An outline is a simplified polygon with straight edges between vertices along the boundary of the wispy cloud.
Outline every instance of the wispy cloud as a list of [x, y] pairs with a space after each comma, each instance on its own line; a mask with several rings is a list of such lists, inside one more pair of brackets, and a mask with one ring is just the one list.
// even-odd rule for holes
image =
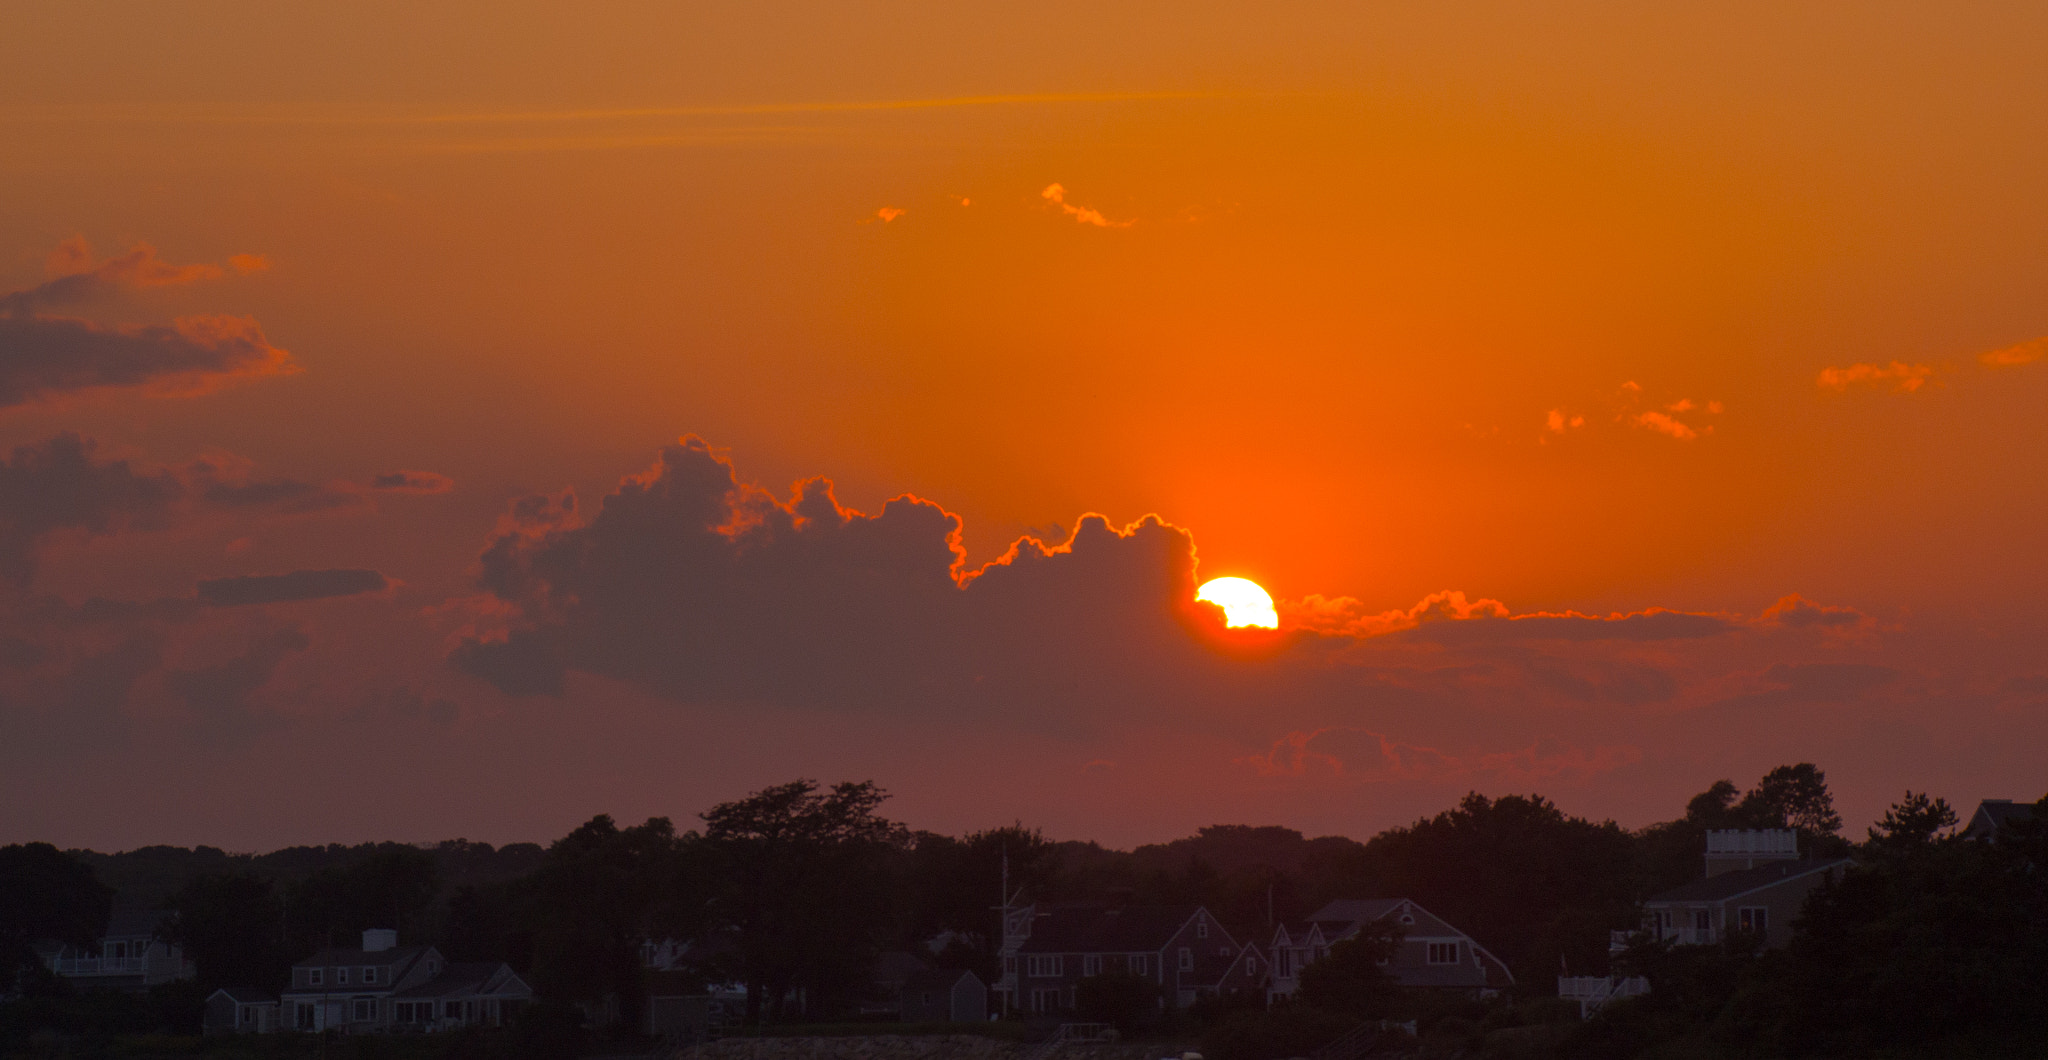
[[1628, 421], [1639, 427], [1661, 433], [1682, 441], [1696, 440], [1700, 435], [1699, 431], [1663, 411], [1651, 410], [1628, 417]]
[[1918, 392], [1935, 373], [1935, 368], [1925, 364], [1910, 364], [1895, 360], [1885, 365], [1858, 363], [1845, 368], [1827, 367], [1818, 374], [1817, 383], [1823, 389], [1845, 391], [1853, 385], [1890, 385], [1896, 393]]
[[2048, 355], [2048, 336], [1981, 354], [1978, 359], [1980, 363], [1988, 367], [2005, 367], [2029, 364]]
[[1077, 206], [1066, 201], [1067, 192], [1063, 185], [1056, 182], [1046, 187], [1041, 193], [1042, 198], [1073, 218], [1079, 223], [1107, 228], [1121, 228], [1133, 226], [1135, 220], [1112, 221], [1093, 208]]

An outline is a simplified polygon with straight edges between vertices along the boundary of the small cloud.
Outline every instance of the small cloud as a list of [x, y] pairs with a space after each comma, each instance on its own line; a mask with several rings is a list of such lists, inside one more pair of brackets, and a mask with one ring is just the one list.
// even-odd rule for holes
[[1706, 407], [1706, 411], [1710, 414], [1719, 414], [1723, 413], [1725, 409], [1723, 403], [1717, 400], [1707, 402]]
[[1919, 390], [1936, 371], [1933, 367], [1923, 364], [1908, 364], [1895, 360], [1886, 365], [1860, 363], [1844, 368], [1829, 367], [1821, 370], [1816, 383], [1824, 389], [1843, 391], [1856, 384], [1880, 385], [1889, 383], [1896, 393], [1910, 393]]
[[967, 196], [949, 195], [948, 198], [954, 201], [963, 208], [971, 205], [971, 201]]
[[197, 588], [200, 599], [215, 606], [236, 606], [303, 601], [378, 592], [388, 587], [389, 581], [378, 571], [361, 569], [296, 570], [286, 574], [240, 576], [200, 581]]
[[1111, 221], [1098, 211], [1092, 208], [1076, 206], [1066, 201], [1066, 189], [1060, 184], [1056, 182], [1047, 186], [1041, 193], [1041, 197], [1075, 219], [1079, 223], [1108, 228], [1122, 228], [1132, 226], [1136, 221]]
[[1666, 406], [1667, 411], [1676, 413], [1690, 411], [1696, 407], [1690, 399], [1681, 399]]
[[1695, 440], [1700, 436], [1700, 432], [1692, 427], [1663, 412], [1653, 410], [1627, 417], [1627, 421], [1639, 427], [1667, 435], [1675, 439], [1686, 441]]
[[244, 253], [232, 255], [227, 259], [228, 265], [242, 275], [268, 270], [272, 263], [266, 255]]
[[1640, 393], [1642, 388], [1639, 384], [1632, 380], [1626, 381], [1620, 386], [1622, 390], [1634, 393]]
[[885, 223], [891, 222], [907, 213], [905, 209], [885, 206], [876, 211], [876, 216]]
[[1561, 434], [1569, 430], [1583, 427], [1586, 419], [1581, 415], [1568, 415], [1560, 409], [1553, 409], [1548, 412], [1546, 419], [1546, 428], [1549, 432]]
[[374, 476], [371, 481], [371, 489], [383, 492], [414, 494], [439, 494], [451, 491], [454, 486], [453, 479], [435, 472], [402, 470]]
[[1981, 354], [1978, 359], [1986, 367], [2005, 367], [2029, 364], [2048, 354], [2048, 337], [2043, 337], [2016, 345]]

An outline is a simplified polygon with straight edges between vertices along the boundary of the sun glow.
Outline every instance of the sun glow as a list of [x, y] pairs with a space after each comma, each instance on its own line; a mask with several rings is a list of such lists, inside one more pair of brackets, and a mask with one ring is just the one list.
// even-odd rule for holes
[[1227, 628], [1245, 627], [1277, 628], [1278, 618], [1272, 599], [1265, 590], [1250, 580], [1234, 577], [1223, 577], [1210, 580], [1201, 586], [1197, 595], [1198, 600], [1215, 604], [1224, 608]]

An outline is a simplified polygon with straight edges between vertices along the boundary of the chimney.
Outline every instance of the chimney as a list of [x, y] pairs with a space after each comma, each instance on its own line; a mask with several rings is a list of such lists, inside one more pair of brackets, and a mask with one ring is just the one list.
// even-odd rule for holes
[[389, 950], [397, 946], [397, 933], [395, 929], [381, 928], [365, 929], [362, 934], [362, 950], [367, 953]]
[[1706, 831], [1705, 874], [1710, 877], [1727, 872], [1751, 868], [1767, 863], [1798, 858], [1797, 833], [1790, 829], [1728, 829]]

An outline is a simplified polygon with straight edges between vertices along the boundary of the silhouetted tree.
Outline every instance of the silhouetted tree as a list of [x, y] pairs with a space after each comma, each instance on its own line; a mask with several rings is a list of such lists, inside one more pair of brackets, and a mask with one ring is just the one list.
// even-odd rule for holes
[[1158, 1009], [1161, 996], [1159, 984], [1148, 978], [1124, 972], [1109, 972], [1081, 979], [1075, 986], [1075, 1010], [1081, 1019], [1093, 1022], [1112, 1024], [1124, 1035], [1132, 1034], [1138, 1023]]
[[283, 903], [272, 881], [240, 872], [201, 876], [180, 889], [166, 904], [176, 913], [169, 923], [168, 934], [195, 964], [199, 983], [208, 992], [217, 987], [248, 987], [276, 992], [287, 984], [292, 957], [285, 949], [283, 929]]
[[15, 989], [23, 972], [33, 972], [40, 966], [34, 947], [39, 941], [50, 940], [87, 950], [95, 949], [108, 922], [113, 893], [97, 880], [90, 866], [47, 843], [38, 842], [0, 847], [0, 994]]
[[1363, 926], [1357, 935], [1334, 944], [1324, 958], [1310, 964], [1301, 971], [1295, 999], [1298, 1003], [1363, 1019], [1385, 1017], [1400, 994], [1399, 984], [1382, 964], [1398, 954], [1404, 930], [1397, 924], [1377, 922]]
[[703, 931], [707, 890], [702, 872], [692, 863], [694, 837], [678, 837], [668, 818], [652, 818], [640, 826], [620, 830], [608, 815], [598, 815], [551, 846], [532, 886], [533, 973], [536, 992], [550, 999], [601, 1002], [608, 995], [617, 996], [623, 1024], [636, 1027], [645, 1001], [639, 947], [649, 937], [694, 935]]
[[871, 782], [845, 782], [821, 792], [815, 781], [800, 780], [762, 790], [704, 812], [705, 841], [720, 857], [726, 886], [719, 906], [725, 920], [737, 931], [741, 972], [748, 986], [747, 1023], [759, 1024], [765, 997], [781, 1003], [795, 987], [804, 987], [816, 1001], [847, 989], [868, 971], [878, 950], [877, 926], [887, 921], [890, 896], [878, 866], [909, 839], [902, 828], [875, 812], [888, 795]]
[[431, 907], [440, 887], [434, 856], [413, 846], [386, 843], [349, 863], [319, 870], [289, 889], [286, 901], [287, 944], [292, 953], [306, 954], [326, 946], [354, 946], [360, 941], [361, 931], [371, 928], [397, 929], [403, 942], [418, 941], [426, 935]]
[[1596, 823], [1568, 816], [1543, 797], [1507, 795], [1494, 800], [1473, 792], [1454, 809], [1375, 837], [1366, 847], [1362, 878], [1353, 883], [1359, 894], [1411, 897], [1467, 932], [1506, 961], [1517, 978], [1527, 980], [1554, 974], [1563, 957], [1575, 968], [1591, 970], [1606, 966], [1606, 931], [1636, 924], [1632, 838], [1612, 822]]

